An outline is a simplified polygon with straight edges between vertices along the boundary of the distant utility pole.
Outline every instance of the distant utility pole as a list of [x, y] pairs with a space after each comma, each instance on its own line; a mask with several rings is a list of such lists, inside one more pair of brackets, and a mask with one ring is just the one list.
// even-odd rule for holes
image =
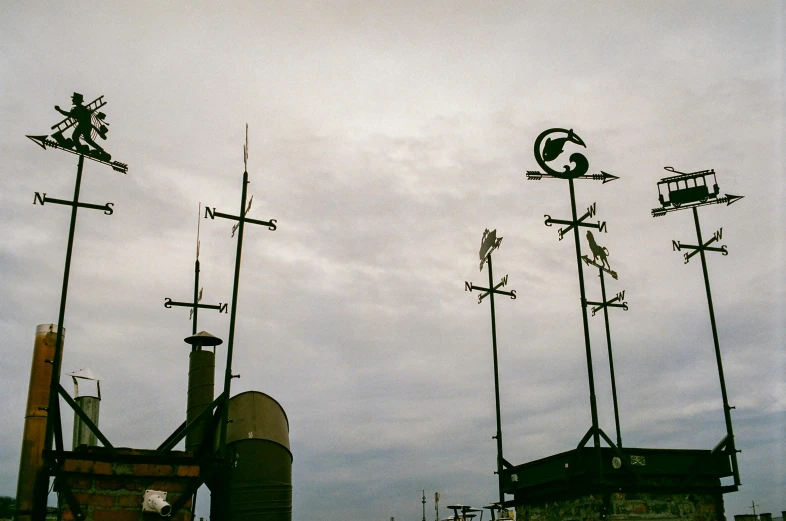
[[753, 499], [751, 502], [751, 507], [748, 507], [753, 509], [753, 515], [756, 516], [756, 507], [761, 505], [755, 505]]
[[422, 521], [426, 521], [425, 512], [425, 507], [426, 501], [425, 494], [425, 490], [423, 490], [422, 501], [422, 506], [423, 512]]

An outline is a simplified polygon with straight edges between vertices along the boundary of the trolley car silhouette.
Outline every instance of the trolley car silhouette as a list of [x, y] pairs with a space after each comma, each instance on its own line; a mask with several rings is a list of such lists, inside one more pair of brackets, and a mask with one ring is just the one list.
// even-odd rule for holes
[[[719, 190], [714, 170], [705, 170], [689, 173], [678, 172], [672, 167], [666, 166], [665, 170], [680, 174], [675, 176], [663, 178], [658, 182], [659, 200], [664, 209], [670, 206], [677, 208], [684, 204], [706, 202], [711, 198], [717, 198]], [[713, 184], [710, 189], [710, 180]]]

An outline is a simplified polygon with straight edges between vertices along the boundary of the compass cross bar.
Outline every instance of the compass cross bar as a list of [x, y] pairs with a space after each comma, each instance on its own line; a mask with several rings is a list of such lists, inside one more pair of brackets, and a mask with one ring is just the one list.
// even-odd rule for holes
[[[238, 216], [217, 212], [215, 208], [205, 207], [204, 219], [217, 217], [237, 221], [238, 225], [233, 234], [238, 231], [232, 300], [231, 307], [229, 337], [227, 343], [227, 354], [223, 393], [225, 397], [229, 397], [232, 378], [240, 376], [232, 374], [232, 364], [236, 318], [242, 250], [245, 223], [267, 226], [271, 232], [277, 229], [276, 220], [263, 221], [247, 218], [246, 214], [249, 210], [247, 203], [248, 187], [249, 181], [248, 172], [244, 169], [241, 193], [240, 209]], [[219, 431], [219, 450], [222, 456], [225, 452], [226, 434], [228, 420], [228, 406], [222, 410], [222, 421]]]
[[112, 207], [114, 203], [109, 202], [104, 205], [100, 205], [76, 201], [72, 201], [48, 197], [46, 193], [35, 192], [33, 204], [39, 204], [43, 207], [45, 203], [51, 203], [69, 206], [92, 209], [103, 210], [106, 215], [111, 215], [114, 211]]
[[580, 227], [595, 228], [602, 232], [606, 231], [607, 222], [603, 221], [598, 221], [597, 224], [593, 223], [584, 223], [585, 220], [592, 217], [596, 214], [596, 203], [592, 203], [592, 205], [587, 208], [587, 212], [577, 219], [569, 221], [568, 220], [554, 219], [548, 214], [544, 215], [545, 219], [544, 224], [549, 227], [555, 224], [566, 225], [566, 227], [558, 229], [559, 240], [562, 240], [565, 234], [566, 234], [575, 227]]
[[476, 286], [471, 282], [465, 282], [465, 291], [479, 290], [485, 292], [478, 296], [478, 303], [480, 304], [484, 298], [490, 295], [491, 293], [509, 296], [513, 299], [517, 299], [515, 290], [509, 291], [501, 291], [499, 288], [507, 285], [508, 275], [505, 275], [498, 284], [491, 289], [478, 286]]
[[686, 265], [692, 257], [701, 252], [706, 251], [720, 252], [723, 255], [728, 255], [728, 248], [724, 245], [717, 247], [710, 247], [711, 244], [719, 241], [722, 237], [722, 227], [716, 232], [714, 233], [712, 238], [703, 244], [699, 245], [693, 245], [681, 243], [680, 241], [672, 241], [673, 251], [679, 251], [683, 248], [693, 250], [692, 252], [683, 254]]

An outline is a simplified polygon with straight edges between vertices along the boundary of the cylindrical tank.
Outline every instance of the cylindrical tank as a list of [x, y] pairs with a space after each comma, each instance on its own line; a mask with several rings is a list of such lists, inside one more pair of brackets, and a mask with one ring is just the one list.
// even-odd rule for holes
[[[198, 349], [190, 352], [189, 361], [188, 393], [187, 400], [187, 422], [190, 423], [212, 404], [214, 392], [215, 352]], [[211, 418], [206, 416], [186, 437], [185, 445], [186, 451], [197, 451], [204, 440], [206, 427]]]
[[[211, 518], [233, 521], [263, 520], [268, 521], [292, 521], [292, 493], [291, 476], [292, 456], [289, 445], [289, 426], [286, 414], [280, 404], [271, 397], [261, 392], [249, 391], [235, 396], [229, 400], [229, 423], [226, 437], [229, 468], [224, 487], [213, 491], [211, 503]], [[217, 509], [225, 509], [226, 517]]]
[[[44, 465], [43, 454], [46, 431], [47, 411], [51, 381], [57, 331], [57, 324], [43, 324], [37, 326], [35, 336], [22, 445], [18, 478], [16, 507], [20, 514], [16, 517], [20, 521], [27, 521], [34, 506], [34, 497], [46, 497], [48, 488], [48, 474], [42, 471]], [[65, 329], [61, 329], [64, 343]]]
[[[67, 374], [72, 377], [74, 385], [74, 400], [81, 409], [84, 414], [89, 418], [94, 425], [99, 426], [99, 419], [101, 395], [100, 390], [100, 378], [87, 368], [82, 368], [77, 371]], [[75, 411], [74, 416], [72, 443], [72, 449], [82, 446], [97, 446], [97, 437], [87, 426]], [[81, 396], [79, 384], [80, 380], [83, 383]]]
[[[75, 449], [80, 446], [97, 446], [97, 437], [75, 413], [73, 429], [72, 448]], [[100, 398], [91, 396], [78, 396], [74, 400], [80, 406], [82, 410], [91, 420], [98, 427], [99, 420]]]

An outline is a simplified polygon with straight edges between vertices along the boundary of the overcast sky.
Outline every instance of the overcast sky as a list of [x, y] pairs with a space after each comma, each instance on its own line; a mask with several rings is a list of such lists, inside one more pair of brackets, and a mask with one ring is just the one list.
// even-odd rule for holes
[[[114, 204], [114, 215], [80, 209], [70, 278], [63, 373], [87, 366], [102, 377], [101, 429], [116, 446], [156, 448], [186, 416], [188, 309], [164, 309], [164, 299], [187, 300], [191, 295], [199, 203], [236, 215], [240, 204], [245, 124], [249, 125], [250, 218], [279, 221], [275, 233], [257, 225], [246, 228], [237, 312], [233, 393], [258, 389], [276, 398], [289, 415], [293, 455], [293, 519], [421, 519], [421, 490], [427, 490], [427, 519], [434, 519], [433, 493], [441, 492], [440, 517], [451, 503], [484, 505], [496, 499], [494, 397], [489, 306], [463, 290], [465, 281], [485, 286], [488, 274], [479, 272], [477, 253], [485, 227], [505, 237], [494, 257], [494, 277], [507, 275], [519, 298], [496, 300], [505, 458], [516, 465], [574, 448], [591, 423], [574, 245], [543, 224], [544, 216], [571, 217], [566, 180], [526, 181], [525, 172], [537, 168], [532, 149], [537, 134], [551, 127], [572, 128], [584, 141], [591, 169], [620, 176], [614, 183], [576, 182], [578, 211], [595, 202], [609, 233], [596, 234], [620, 280], [606, 279], [609, 296], [625, 289], [630, 310], [609, 313], [624, 446], [711, 449], [726, 433], [700, 261], [672, 251], [672, 239], [695, 245], [696, 233], [689, 210], [652, 218], [665, 165], [684, 171], [715, 169], [721, 192], [746, 196], [734, 205], [707, 205], [699, 211], [705, 240], [720, 227], [730, 255], [708, 254], [708, 266], [739, 458], [742, 488], [725, 497], [727, 518], [741, 513], [786, 511], [786, 396], [784, 228], [784, 6], [779, 1], [727, 2], [257, 2], [97, 3], [5, 2], [0, 27], [0, 181], [0, 330], [3, 377], [0, 381], [0, 495], [14, 496], [35, 327], [57, 321], [69, 220], [67, 207], [32, 205], [34, 191], [67, 200], [73, 193], [77, 157], [36, 147], [24, 135], [47, 133], [76, 90], [88, 101], [104, 94], [110, 131], [104, 148], [130, 168], [125, 176], [94, 162], [86, 162], [80, 200]], [[229, 220], [201, 220], [201, 278], [206, 304], [231, 300], [235, 245]], [[600, 425], [613, 439], [615, 435], [602, 314], [590, 319]], [[226, 340], [230, 316], [203, 310], [198, 326]], [[588, 299], [601, 298], [595, 270], [585, 270]], [[201, 494], [197, 515], [207, 516], [207, 493]], [[225, 349], [218, 347], [218, 375], [223, 372]], [[70, 442], [71, 414], [65, 412], [64, 430]]]

